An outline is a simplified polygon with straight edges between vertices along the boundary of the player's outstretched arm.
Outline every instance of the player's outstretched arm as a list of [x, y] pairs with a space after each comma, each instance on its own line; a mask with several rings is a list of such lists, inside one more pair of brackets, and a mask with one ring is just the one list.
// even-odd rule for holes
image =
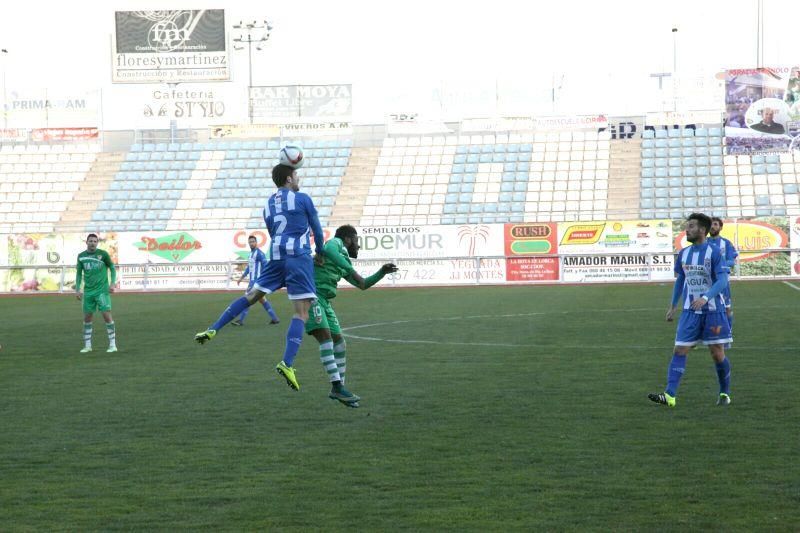
[[346, 279], [353, 285], [362, 290], [365, 290], [373, 286], [386, 276], [387, 274], [397, 272], [397, 266], [391, 263], [383, 264], [380, 269], [366, 279], [360, 276], [357, 272], [353, 271]]

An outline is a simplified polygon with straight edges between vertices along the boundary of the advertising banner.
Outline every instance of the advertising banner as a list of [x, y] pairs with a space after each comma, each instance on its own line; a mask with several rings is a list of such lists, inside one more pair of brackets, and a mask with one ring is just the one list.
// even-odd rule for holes
[[546, 281], [557, 281], [559, 277], [559, 262], [556, 256], [558, 249], [558, 232], [556, 223], [521, 223], [517, 224], [505, 224], [504, 231], [504, 253], [507, 258], [506, 263], [506, 281], [519, 282]]
[[37, 142], [46, 141], [64, 141], [97, 139], [99, 136], [99, 132], [98, 128], [93, 127], [91, 128], [48, 128], [34, 129], [30, 131], [30, 139]]
[[9, 90], [6, 99], [6, 118], [5, 123], [8, 128], [19, 128], [23, 129], [38, 128], [52, 128], [82, 126], [98, 126], [100, 114], [100, 91], [74, 92], [66, 92], [55, 89], [43, 89]]
[[672, 253], [672, 224], [670, 220], [617, 220], [590, 222], [564, 222], [558, 223], [558, 252], [564, 254], [651, 252]]
[[263, 86], [249, 87], [249, 100], [253, 118], [263, 123], [284, 123], [296, 119], [330, 117], [349, 118], [352, 114], [352, 84], [329, 84], [327, 85], [301, 85]]
[[0, 129], [0, 141], [6, 142], [10, 141], [13, 142], [23, 142], [27, 140], [27, 130], [23, 129], [10, 129]]
[[[800, 249], [800, 217], [794, 217], [791, 221], [790, 246], [794, 251]], [[800, 252], [793, 251], [790, 258], [791, 266], [791, 276], [800, 277]]]
[[656, 254], [642, 254], [596, 255], [587, 256], [583, 255], [567, 256], [561, 256], [562, 274], [562, 280], [568, 282], [616, 282], [639, 281], [670, 281], [674, 279], [673, 270], [674, 255], [670, 253]]
[[[62, 283], [62, 265], [73, 266], [63, 272], [63, 282], [65, 289], [74, 290], [75, 272], [74, 266], [77, 261], [77, 254], [86, 249], [85, 234], [0, 234], [0, 266], [20, 267], [0, 270], [0, 292], [22, 292], [57, 291]], [[99, 248], [108, 251], [113, 261], [118, 261], [116, 233], [100, 234]], [[52, 268], [32, 268], [33, 265], [52, 265]]]
[[[789, 219], [785, 217], [766, 217], [757, 219], [733, 221], [724, 220], [721, 235], [731, 241], [739, 252], [738, 263], [738, 274], [744, 276], [776, 275], [788, 276], [791, 270], [789, 253], [784, 252], [756, 252], [763, 249], [780, 250], [788, 250]], [[691, 244], [685, 239], [684, 221], [675, 221], [675, 249], [679, 250]]]
[[561, 257], [562, 281], [575, 282], [591, 281], [656, 280], [671, 280], [673, 259], [672, 225], [670, 220], [643, 220], [623, 221], [613, 220], [611, 221], [571, 223], [564, 222], [558, 224], [559, 246], [558, 250], [560, 254], [575, 254], [579, 257]]
[[727, 154], [744, 154], [785, 151], [792, 149], [793, 140], [799, 138], [800, 130], [800, 67], [778, 67], [774, 68], [734, 69], [726, 71], [725, 114], [725, 130]]
[[475, 118], [462, 120], [460, 127], [460, 132], [464, 133], [471, 132], [479, 133], [521, 131], [533, 131], [535, 128], [535, 120], [531, 117], [497, 117], [495, 118]]
[[[430, 285], [474, 285], [478, 283], [497, 284], [505, 282], [505, 259], [500, 258], [484, 259], [478, 260], [473, 258], [455, 259], [431, 259], [402, 259], [397, 261], [398, 272], [386, 276], [377, 286], [407, 286]], [[363, 262], [360, 258], [355, 265], [358, 272], [365, 277], [373, 273], [379, 269], [383, 262], [368, 260]], [[339, 286], [348, 287], [349, 283], [342, 281]]]
[[256, 235], [259, 246], [263, 247], [268, 241], [266, 231], [247, 232], [234, 230], [213, 231], [141, 232], [127, 232], [119, 235], [120, 264], [143, 264], [145, 266], [121, 268], [121, 289], [222, 289], [237, 285], [231, 282], [232, 276], [238, 279], [240, 272], [244, 270], [244, 264], [231, 270], [225, 262], [246, 260], [249, 252], [247, 237], [250, 233]]
[[533, 126], [536, 131], [594, 131], [608, 126], [608, 117], [603, 113], [598, 115], [579, 115], [557, 116], [539, 116], [533, 117]]
[[224, 10], [218, 9], [202, 10], [120, 11], [115, 12], [115, 41], [112, 56], [112, 81], [116, 83], [169, 83], [230, 80], [229, 60], [226, 45]]
[[467, 258], [478, 256], [503, 256], [504, 244], [504, 226], [500, 224], [466, 224], [462, 225], [436, 225], [384, 227], [359, 227], [360, 250], [358, 259], [393, 259], [448, 258], [452, 257]]
[[210, 136], [214, 138], [223, 138], [227, 137], [236, 138], [262, 138], [279, 137], [281, 133], [281, 128], [279, 125], [259, 124], [250, 125], [244, 124], [236, 125], [232, 124], [224, 125], [212, 126]]
[[698, 127], [705, 125], [719, 125], [722, 121], [722, 113], [718, 110], [694, 110], [692, 111], [673, 111], [647, 112], [645, 119], [645, 125], [650, 126], [666, 126], [671, 128], [675, 125], [684, 125], [693, 124]]

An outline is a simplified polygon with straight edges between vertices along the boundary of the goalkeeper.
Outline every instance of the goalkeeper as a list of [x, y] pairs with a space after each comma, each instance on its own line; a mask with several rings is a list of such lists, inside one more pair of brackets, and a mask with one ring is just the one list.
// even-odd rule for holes
[[320, 358], [331, 383], [332, 387], [329, 397], [353, 408], [359, 407], [359, 398], [344, 387], [346, 368], [346, 344], [341, 332], [340, 324], [330, 301], [336, 297], [338, 282], [343, 278], [358, 289], [365, 290], [373, 286], [387, 274], [397, 272], [397, 267], [391, 263], [384, 264], [377, 272], [364, 279], [354, 269], [350, 258], [357, 258], [359, 248], [357, 231], [352, 225], [344, 225], [337, 228], [334, 238], [324, 244], [324, 264], [315, 264], [314, 273], [317, 300], [311, 307], [305, 330], [316, 338], [320, 346]]

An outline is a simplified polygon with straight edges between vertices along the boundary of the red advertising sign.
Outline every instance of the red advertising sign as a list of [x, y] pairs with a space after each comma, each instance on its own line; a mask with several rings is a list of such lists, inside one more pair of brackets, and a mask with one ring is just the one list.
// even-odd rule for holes
[[559, 260], [555, 257], [542, 257], [556, 254], [558, 250], [558, 244], [557, 223], [520, 223], [518, 224], [505, 224], [504, 235], [505, 239], [504, 246], [505, 254], [508, 258], [506, 262], [506, 281], [555, 281], [559, 279]]
[[559, 261], [557, 257], [523, 257], [519, 258], [508, 258], [506, 261], [506, 281], [557, 281], [559, 278]]
[[31, 130], [31, 141], [58, 141], [79, 140], [96, 139], [99, 135], [98, 127], [90, 127], [88, 128], [41, 128]]

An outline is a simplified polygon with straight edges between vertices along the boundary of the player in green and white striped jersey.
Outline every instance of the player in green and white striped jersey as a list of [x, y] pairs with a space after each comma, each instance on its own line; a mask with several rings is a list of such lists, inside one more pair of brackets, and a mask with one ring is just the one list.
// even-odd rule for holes
[[350, 258], [357, 258], [359, 247], [357, 231], [352, 225], [344, 225], [337, 228], [334, 238], [327, 241], [324, 246], [324, 264], [315, 263], [314, 272], [317, 300], [312, 304], [305, 327], [306, 333], [313, 335], [320, 344], [320, 358], [330, 380], [332, 387], [329, 397], [339, 401], [349, 407], [358, 407], [360, 398], [346, 389], [344, 385], [346, 368], [346, 345], [338, 319], [330, 301], [336, 297], [338, 283], [342, 278], [361, 290], [369, 289], [386, 275], [397, 271], [397, 267], [391, 263], [384, 264], [378, 271], [365, 279], [355, 271]]

